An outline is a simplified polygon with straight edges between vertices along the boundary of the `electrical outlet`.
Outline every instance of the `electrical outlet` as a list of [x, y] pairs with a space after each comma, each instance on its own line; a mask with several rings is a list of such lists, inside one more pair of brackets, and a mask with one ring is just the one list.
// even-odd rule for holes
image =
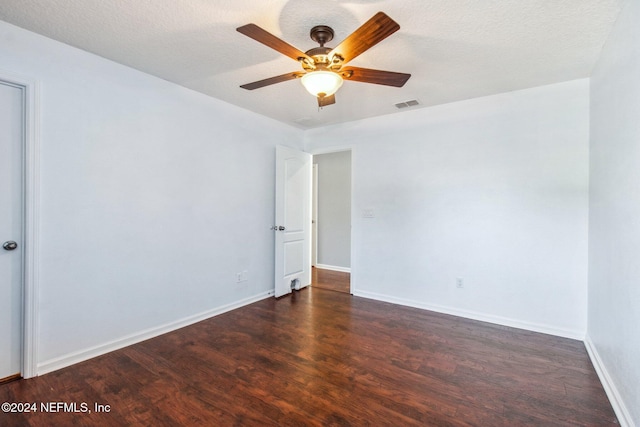
[[248, 270], [244, 270], [241, 272], [237, 272], [236, 275], [236, 283], [239, 283], [248, 281]]
[[463, 278], [459, 277], [457, 278], [456, 279], [456, 287], [462, 289], [460, 288], [464, 288], [464, 283]]

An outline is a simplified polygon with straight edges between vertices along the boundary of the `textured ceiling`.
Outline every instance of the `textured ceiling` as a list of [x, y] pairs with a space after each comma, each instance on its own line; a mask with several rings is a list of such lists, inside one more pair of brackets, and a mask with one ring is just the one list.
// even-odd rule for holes
[[[585, 77], [589, 76], [623, 0], [245, 0], [1, 0], [0, 19], [13, 24], [294, 126], [308, 128], [398, 112], [394, 103], [415, 99], [420, 101], [418, 108]], [[301, 69], [298, 63], [235, 31], [241, 25], [253, 22], [303, 51], [317, 46], [309, 37], [310, 27], [322, 24], [332, 26], [336, 37], [328, 45], [332, 48], [378, 11], [383, 11], [400, 24], [400, 30], [351, 62], [353, 66], [409, 73], [413, 76], [402, 89], [347, 81], [336, 95], [337, 103], [319, 110], [315, 99], [295, 80], [251, 91], [240, 89], [239, 85]]]

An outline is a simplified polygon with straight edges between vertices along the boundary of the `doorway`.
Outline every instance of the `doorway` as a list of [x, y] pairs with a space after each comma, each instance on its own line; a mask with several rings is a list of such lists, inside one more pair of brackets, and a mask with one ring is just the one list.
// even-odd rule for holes
[[313, 158], [312, 233], [312, 286], [342, 292], [351, 293], [351, 156], [351, 150], [315, 154]]
[[0, 195], [3, 201], [0, 216], [0, 302], [1, 327], [0, 338], [1, 361], [0, 378], [30, 378], [37, 375], [38, 276], [39, 182], [39, 117], [37, 103], [39, 96], [39, 82], [27, 77], [0, 72], [0, 104], [2, 109], [0, 131], [0, 163]]

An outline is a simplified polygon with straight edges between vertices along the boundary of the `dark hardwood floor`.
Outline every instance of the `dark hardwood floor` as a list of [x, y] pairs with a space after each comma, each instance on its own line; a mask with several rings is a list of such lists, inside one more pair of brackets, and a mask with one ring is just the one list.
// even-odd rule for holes
[[[0, 413], [1, 426], [123, 426], [127, 425], [162, 426], [186, 425], [289, 426], [365, 425], [378, 426], [513, 426], [526, 425], [595, 426], [616, 425], [616, 418], [581, 342], [374, 301], [316, 288], [308, 288], [278, 300], [270, 298], [145, 342], [33, 379], [0, 385], [0, 402], [57, 402], [85, 404], [93, 413], [42, 413]], [[94, 404], [109, 405], [109, 412], [95, 413]]]
[[350, 273], [340, 272], [314, 267], [312, 269], [312, 286], [318, 288], [330, 290], [347, 293], [350, 293]]

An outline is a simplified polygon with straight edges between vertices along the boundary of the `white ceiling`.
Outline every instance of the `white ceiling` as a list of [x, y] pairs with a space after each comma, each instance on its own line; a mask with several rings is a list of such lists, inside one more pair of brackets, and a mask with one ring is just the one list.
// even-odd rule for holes
[[[417, 108], [570, 80], [589, 76], [623, 0], [224, 0], [0, 0], [0, 19], [57, 40], [294, 126], [309, 128], [398, 112], [394, 103], [416, 99], [422, 104]], [[251, 91], [240, 89], [239, 85], [301, 69], [297, 62], [235, 31], [241, 24], [254, 23], [303, 51], [318, 46], [309, 37], [310, 27], [322, 24], [331, 26], [335, 32], [335, 39], [327, 45], [332, 48], [378, 11], [383, 11], [400, 24], [400, 30], [351, 62], [353, 66], [411, 73], [412, 77], [402, 89], [347, 81], [336, 95], [337, 103], [319, 111], [315, 99], [305, 91], [298, 79]]]

